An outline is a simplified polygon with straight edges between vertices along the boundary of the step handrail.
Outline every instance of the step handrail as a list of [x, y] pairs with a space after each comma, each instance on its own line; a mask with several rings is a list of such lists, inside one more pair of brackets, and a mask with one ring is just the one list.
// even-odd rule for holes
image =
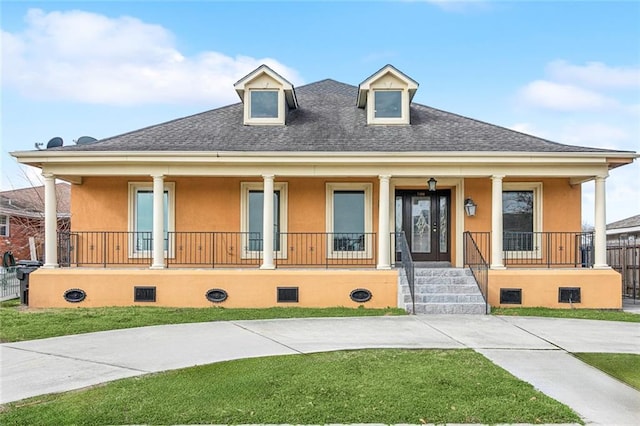
[[463, 261], [465, 266], [468, 266], [484, 299], [485, 305], [485, 313], [489, 314], [488, 291], [488, 274], [489, 266], [477, 244], [473, 236], [469, 231], [464, 231], [464, 259]]

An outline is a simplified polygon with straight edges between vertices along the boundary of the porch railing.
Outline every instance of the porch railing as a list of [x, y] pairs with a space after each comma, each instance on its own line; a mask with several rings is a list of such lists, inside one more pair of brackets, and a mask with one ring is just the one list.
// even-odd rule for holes
[[503, 232], [503, 257], [505, 266], [544, 267], [592, 267], [594, 254], [593, 237], [593, 232]]
[[[375, 233], [332, 233], [317, 232], [313, 233], [277, 233], [274, 242], [274, 263], [278, 266], [330, 267], [334, 266], [371, 267], [377, 264], [377, 237]], [[164, 243], [166, 267], [259, 267], [262, 260], [263, 240], [258, 232], [168, 232]], [[150, 266], [153, 253], [153, 241], [152, 232], [79, 231], [58, 233], [58, 257], [60, 266]]]
[[488, 291], [488, 274], [489, 266], [487, 259], [483, 253], [488, 253], [490, 248], [490, 233], [473, 233], [464, 231], [463, 248], [463, 259], [464, 265], [469, 267], [484, 298], [486, 313], [489, 314]]
[[274, 261], [277, 266], [290, 266], [323, 267], [328, 268], [333, 266], [372, 267], [377, 264], [377, 233], [360, 233], [288, 232], [276, 234], [274, 245]]
[[408, 285], [411, 298], [412, 309], [412, 313], [415, 314], [415, 265], [411, 254], [406, 236], [404, 232], [397, 233], [394, 233], [396, 245], [396, 252], [398, 253], [403, 270], [404, 269]]

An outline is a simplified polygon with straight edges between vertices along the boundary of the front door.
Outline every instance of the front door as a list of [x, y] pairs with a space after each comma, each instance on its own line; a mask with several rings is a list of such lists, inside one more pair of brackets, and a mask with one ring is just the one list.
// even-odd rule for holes
[[404, 231], [414, 261], [450, 261], [450, 198], [451, 194], [449, 190], [432, 192], [426, 191], [406, 191], [396, 191], [396, 232]]

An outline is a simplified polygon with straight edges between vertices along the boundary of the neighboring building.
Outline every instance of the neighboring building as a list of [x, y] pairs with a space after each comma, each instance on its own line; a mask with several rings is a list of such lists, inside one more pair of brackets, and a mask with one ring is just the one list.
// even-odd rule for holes
[[631, 242], [640, 242], [640, 214], [607, 224], [606, 228], [607, 240], [608, 244], [611, 245], [623, 244]]
[[[20, 162], [41, 168], [52, 200], [54, 178], [72, 182], [72, 233], [61, 233], [59, 247], [55, 243], [55, 225], [47, 221], [46, 264], [31, 275], [30, 304], [43, 306], [104, 306], [152, 303], [161, 306], [208, 306], [216, 303], [224, 307], [311, 306], [403, 306], [411, 295], [398, 297], [400, 270], [393, 267], [398, 259], [449, 268], [416, 273], [417, 281], [435, 285], [470, 264], [490, 305], [621, 308], [620, 275], [606, 265], [605, 181], [611, 170], [633, 162], [639, 156], [634, 152], [564, 145], [412, 102], [419, 84], [389, 64], [355, 86], [328, 79], [296, 88], [271, 69], [263, 65], [234, 84], [242, 102], [86, 144], [12, 153]], [[581, 232], [581, 184], [595, 179], [595, 235]], [[48, 217], [54, 217], [52, 201]]]
[[[0, 256], [10, 250], [16, 260], [43, 260], [44, 254], [43, 246], [44, 242], [44, 186], [38, 186], [0, 192]], [[66, 183], [60, 183], [55, 185], [57, 205], [57, 230], [69, 230], [70, 208], [70, 185]]]

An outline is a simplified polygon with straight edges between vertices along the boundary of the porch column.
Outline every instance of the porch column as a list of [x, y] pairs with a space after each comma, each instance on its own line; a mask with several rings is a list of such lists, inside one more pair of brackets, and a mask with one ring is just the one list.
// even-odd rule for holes
[[264, 184], [263, 195], [263, 262], [260, 269], [275, 269], [273, 253], [274, 225], [274, 204], [273, 200], [274, 194], [274, 175], [263, 175]]
[[55, 176], [50, 173], [43, 173], [44, 183], [44, 211], [45, 233], [45, 249], [44, 258], [45, 262], [43, 268], [58, 268], [57, 249], [57, 204], [55, 182]]
[[502, 186], [504, 175], [494, 175], [492, 178], [492, 210], [491, 249], [491, 269], [504, 269], [503, 256], [503, 223]]
[[379, 214], [378, 235], [378, 260], [377, 269], [390, 269], [390, 237], [389, 214], [390, 192], [390, 175], [380, 175], [379, 178], [380, 183], [379, 194]]
[[607, 245], [606, 240], [606, 188], [605, 181], [607, 176], [597, 176], [595, 179], [595, 207], [594, 218], [595, 222], [594, 229], [594, 268], [610, 268], [607, 264], [606, 249]]
[[164, 260], [164, 175], [153, 175], [153, 229], [152, 233], [153, 243], [153, 259], [151, 269], [162, 269], [165, 267]]

